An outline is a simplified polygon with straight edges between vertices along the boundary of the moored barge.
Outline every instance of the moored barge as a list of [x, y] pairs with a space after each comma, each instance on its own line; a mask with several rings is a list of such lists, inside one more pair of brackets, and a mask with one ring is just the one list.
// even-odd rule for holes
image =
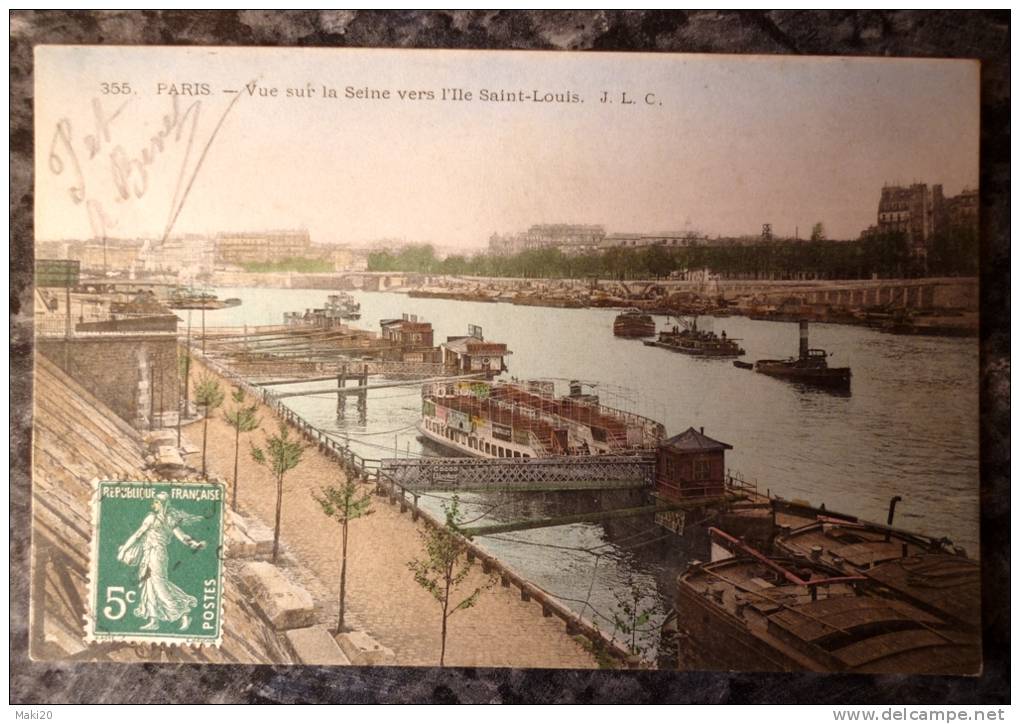
[[848, 572], [807, 556], [766, 555], [713, 528], [713, 542], [720, 540], [730, 547], [733, 556], [705, 564], [694, 564], [678, 579], [676, 607], [681, 668], [736, 670], [884, 673], [970, 674], [980, 671], [980, 638], [976, 631], [947, 616], [894, 595], [860, 572]]
[[165, 304], [169, 309], [186, 310], [216, 310], [240, 305], [240, 300], [235, 298], [225, 300], [221, 300], [211, 292], [187, 288], [176, 288], [170, 292]]
[[650, 337], [655, 335], [656, 329], [655, 321], [652, 316], [637, 309], [630, 309], [620, 314], [615, 318], [613, 328], [614, 335], [619, 337], [634, 338]]
[[693, 321], [683, 323], [683, 330], [675, 325], [670, 329], [660, 332], [657, 340], [651, 341], [644, 341], [644, 345], [658, 347], [695, 356], [712, 357], [737, 357], [745, 354], [745, 350], [737, 344], [738, 340], [727, 337], [725, 330], [720, 335], [710, 331], [698, 330], [696, 317]]
[[776, 551], [802, 559], [809, 558], [820, 561], [848, 573], [858, 573], [892, 595], [973, 632], [980, 629], [980, 564], [966, 556], [964, 550], [945, 538], [937, 539], [874, 523], [847, 520], [821, 515], [811, 523], [792, 529], [783, 527], [776, 539]]

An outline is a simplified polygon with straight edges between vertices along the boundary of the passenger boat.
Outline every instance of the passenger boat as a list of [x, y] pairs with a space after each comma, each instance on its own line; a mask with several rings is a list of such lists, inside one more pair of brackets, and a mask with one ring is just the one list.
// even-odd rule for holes
[[737, 344], [738, 340], [727, 337], [724, 330], [720, 336], [711, 331], [699, 330], [697, 326], [697, 317], [689, 321], [683, 320], [683, 329], [675, 325], [670, 329], [660, 332], [657, 340], [643, 342], [648, 346], [653, 346], [696, 356], [715, 357], [733, 357], [745, 355], [745, 350]]
[[615, 318], [613, 328], [614, 335], [620, 337], [635, 338], [655, 336], [656, 328], [655, 321], [651, 316], [635, 308], [621, 313]]
[[597, 394], [585, 393], [581, 382], [571, 382], [569, 395], [556, 397], [553, 383], [545, 381], [506, 382], [459, 381], [427, 384], [422, 389], [423, 407], [419, 430], [424, 437], [446, 448], [475, 457], [510, 458], [533, 458], [563, 455], [633, 454], [653, 451], [666, 434], [663, 425], [645, 417], [602, 405]]
[[732, 556], [706, 564], [696, 563], [677, 579], [676, 618], [679, 636], [679, 663], [682, 668], [753, 671], [955, 674], [975, 674], [981, 670], [980, 634], [950, 617], [889, 593], [873, 579], [858, 572], [850, 573], [808, 556], [766, 555], [712, 527], [713, 544], [720, 541], [730, 547]]
[[780, 360], [774, 359], [758, 360], [753, 367], [755, 371], [769, 376], [813, 386], [849, 392], [852, 376], [850, 367], [829, 367], [827, 361], [828, 354], [825, 350], [808, 348], [808, 322], [800, 320], [800, 348], [798, 357]]
[[355, 320], [360, 319], [360, 304], [356, 302], [350, 294], [344, 293], [328, 295], [324, 310], [327, 317], [338, 318], [344, 320]]

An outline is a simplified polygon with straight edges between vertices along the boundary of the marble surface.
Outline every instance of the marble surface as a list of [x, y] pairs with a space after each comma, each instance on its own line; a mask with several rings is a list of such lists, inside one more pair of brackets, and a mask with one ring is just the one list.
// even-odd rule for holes
[[[439, 12], [319, 11], [127, 12], [13, 11], [10, 15], [11, 262], [10, 266], [11, 442], [11, 703], [49, 704], [65, 702], [587, 702], [992, 703], [1009, 700], [1009, 198], [1009, 12], [763, 11], [467, 11]], [[553, 672], [537, 670], [475, 670], [196, 666], [35, 663], [27, 658], [31, 394], [32, 150], [32, 48], [38, 43], [278, 45], [289, 46], [543, 49], [979, 58], [982, 62], [982, 368], [982, 535], [986, 661], [984, 676], [968, 679], [932, 677], [798, 676], [656, 672]]]

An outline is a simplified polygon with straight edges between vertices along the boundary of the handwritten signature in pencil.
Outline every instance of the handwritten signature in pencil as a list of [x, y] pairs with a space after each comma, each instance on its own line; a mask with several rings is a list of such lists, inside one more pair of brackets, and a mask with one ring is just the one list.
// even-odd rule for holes
[[172, 150], [183, 148], [162, 237], [164, 241], [170, 235], [210, 149], [227, 117], [240, 97], [238, 93], [228, 104], [203, 142], [198, 139], [203, 106], [201, 100], [192, 100], [184, 106], [177, 96], [170, 96], [170, 111], [161, 115], [157, 127], [140, 148], [126, 149], [117, 139], [117, 131], [125, 122], [131, 98], [111, 110], [98, 98], [92, 98], [90, 123], [86, 124], [87, 132], [79, 136], [69, 117], [61, 117], [56, 124], [50, 143], [47, 162], [51, 174], [68, 178], [66, 191], [74, 205], [84, 208], [94, 238], [106, 238], [109, 231], [117, 226], [117, 216], [110, 212], [111, 203], [131, 203], [144, 199], [152, 186], [151, 181], [159, 171], [162, 160], [169, 157]]

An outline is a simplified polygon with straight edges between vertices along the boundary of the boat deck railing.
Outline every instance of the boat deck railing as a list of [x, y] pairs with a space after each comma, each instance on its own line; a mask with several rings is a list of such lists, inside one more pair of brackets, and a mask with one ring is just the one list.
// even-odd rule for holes
[[756, 480], [752, 481], [747, 480], [738, 473], [727, 468], [726, 477], [726, 487], [734, 491], [747, 493], [758, 496], [758, 485]]

